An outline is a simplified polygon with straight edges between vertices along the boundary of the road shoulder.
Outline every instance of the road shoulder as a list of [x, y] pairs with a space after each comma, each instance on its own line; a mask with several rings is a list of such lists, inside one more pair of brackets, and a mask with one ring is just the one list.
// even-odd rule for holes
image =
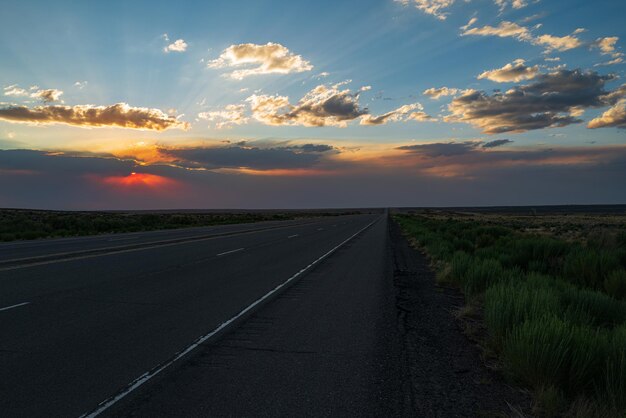
[[411, 247], [396, 223], [390, 220], [389, 230], [393, 264], [394, 283], [396, 287], [398, 318], [405, 358], [410, 377], [413, 407], [416, 416], [436, 417], [516, 416], [516, 411], [529, 409], [530, 399], [527, 394], [508, 385], [498, 373], [487, 368], [481, 357], [481, 350], [465, 336], [453, 313], [463, 305], [463, 297], [457, 290], [436, 287], [435, 276], [424, 256]]

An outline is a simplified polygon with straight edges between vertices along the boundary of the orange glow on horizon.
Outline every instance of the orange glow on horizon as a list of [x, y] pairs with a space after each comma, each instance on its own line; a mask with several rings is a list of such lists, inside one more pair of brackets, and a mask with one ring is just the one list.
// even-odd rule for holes
[[146, 187], [153, 188], [173, 186], [177, 184], [177, 181], [163, 176], [145, 173], [132, 172], [126, 176], [109, 176], [101, 179], [102, 183], [116, 186], [129, 187]]

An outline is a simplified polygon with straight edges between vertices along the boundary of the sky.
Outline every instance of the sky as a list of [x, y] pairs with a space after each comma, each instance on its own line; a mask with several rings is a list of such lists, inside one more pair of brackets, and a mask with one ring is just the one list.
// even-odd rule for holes
[[4, 0], [0, 40], [0, 207], [84, 210], [115, 209], [284, 208], [513, 205], [626, 203], [626, 57], [624, 53], [626, 2], [619, 0], [474, 0], [213, 1], [209, 2], [116, 1], [94, 2]]

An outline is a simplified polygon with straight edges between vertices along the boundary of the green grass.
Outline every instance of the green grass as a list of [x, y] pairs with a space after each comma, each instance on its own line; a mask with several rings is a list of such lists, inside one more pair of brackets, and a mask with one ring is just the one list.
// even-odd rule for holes
[[584, 412], [578, 411], [573, 414], [625, 417], [626, 411], [626, 255], [626, 232], [602, 231], [585, 240], [569, 241], [550, 236], [525, 233], [511, 228], [464, 219], [399, 215], [395, 219], [433, 259], [433, 265], [445, 274], [446, 281], [458, 284], [469, 302], [483, 301], [484, 305], [484, 321], [489, 333], [489, 343], [499, 355], [510, 374], [524, 384], [534, 388], [543, 413], [557, 415], [584, 405]]

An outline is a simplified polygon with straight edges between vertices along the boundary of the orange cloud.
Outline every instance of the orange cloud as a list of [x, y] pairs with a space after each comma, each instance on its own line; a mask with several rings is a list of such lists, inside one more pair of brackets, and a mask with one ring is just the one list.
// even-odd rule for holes
[[44, 124], [61, 124], [85, 127], [113, 127], [133, 129], [161, 131], [172, 128], [185, 130], [190, 127], [189, 123], [181, 121], [176, 117], [170, 116], [158, 109], [138, 107], [132, 107], [125, 103], [118, 103], [110, 106], [80, 105], [70, 106], [52, 105], [48, 106], [38, 106], [31, 108], [24, 106], [12, 106], [0, 108], [0, 120], [17, 123]]

